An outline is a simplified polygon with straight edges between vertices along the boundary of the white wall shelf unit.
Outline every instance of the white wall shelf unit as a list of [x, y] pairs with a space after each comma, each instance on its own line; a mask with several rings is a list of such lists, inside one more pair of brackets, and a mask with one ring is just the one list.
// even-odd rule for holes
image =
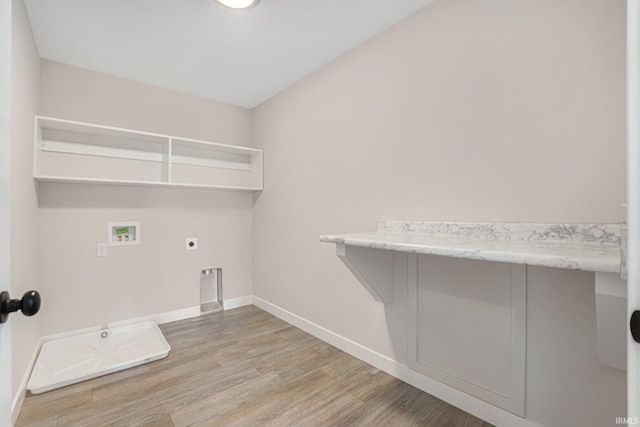
[[34, 179], [39, 181], [88, 183], [122, 185], [257, 191], [263, 190], [263, 154], [262, 150], [126, 129], [40, 116], [35, 116]]
[[[601, 364], [625, 370], [626, 340], [625, 227], [618, 224], [530, 224], [508, 223], [459, 223], [408, 221], [383, 221], [378, 223], [376, 232], [320, 236], [321, 241], [336, 244], [337, 255], [376, 301], [392, 303], [394, 286], [406, 287], [408, 294], [408, 366], [412, 369], [520, 416], [524, 416], [527, 266], [535, 266], [595, 272], [596, 313], [598, 345], [598, 358]], [[407, 276], [398, 283], [392, 271], [408, 271]]]

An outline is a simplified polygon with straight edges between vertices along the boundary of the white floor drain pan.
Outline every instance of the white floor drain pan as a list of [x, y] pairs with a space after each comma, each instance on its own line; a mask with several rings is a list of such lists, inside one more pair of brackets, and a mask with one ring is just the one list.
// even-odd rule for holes
[[32, 393], [37, 394], [136, 366], [167, 357], [170, 347], [156, 323], [152, 321], [140, 323], [76, 335], [48, 341], [43, 344], [27, 387]]

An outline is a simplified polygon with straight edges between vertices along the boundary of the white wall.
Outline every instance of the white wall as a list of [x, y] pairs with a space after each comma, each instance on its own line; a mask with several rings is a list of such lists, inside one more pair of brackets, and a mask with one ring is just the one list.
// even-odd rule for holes
[[[13, 0], [12, 19], [12, 87], [11, 106], [12, 110], [11, 127], [11, 270], [12, 298], [21, 298], [26, 291], [34, 289], [39, 291], [43, 288], [38, 276], [37, 241], [36, 223], [37, 209], [36, 190], [32, 179], [33, 145], [33, 116], [37, 110], [39, 99], [39, 82], [40, 62], [23, 1]], [[42, 316], [26, 317], [19, 313], [11, 315], [13, 337], [12, 342], [13, 363], [12, 377], [13, 396], [20, 392], [19, 388], [26, 371], [29, 360], [34, 351], [41, 332]]]
[[[403, 362], [405, 341], [397, 335], [402, 330], [405, 301], [401, 299], [386, 308], [375, 302], [337, 259], [334, 246], [317, 242], [320, 234], [374, 230], [377, 219], [470, 221], [557, 222], [624, 222], [625, 176], [625, 2], [568, 0], [564, 1], [440, 0], [256, 108], [253, 133], [257, 146], [265, 150], [265, 191], [255, 197], [253, 286], [255, 295], [377, 352]], [[581, 409], [580, 419], [595, 424], [624, 415], [624, 374], [596, 364], [593, 275], [544, 270], [530, 280], [529, 297], [528, 378], [526, 417], [550, 425], [571, 425], [576, 407]], [[567, 336], [559, 353], [557, 345], [574, 325], [576, 336]], [[572, 305], [569, 311], [552, 302], [560, 300]], [[562, 328], [546, 333], [558, 323]]]
[[[38, 258], [43, 301], [42, 318], [45, 322], [43, 335], [191, 307], [199, 306], [199, 273], [202, 268], [222, 266], [224, 270], [224, 298], [229, 299], [252, 294], [252, 195], [247, 193], [204, 190], [185, 190], [42, 183], [38, 192]], [[245, 146], [251, 145], [252, 114], [249, 110], [48, 61], [42, 61], [40, 111], [42, 115]], [[141, 246], [109, 247], [107, 258], [96, 257], [96, 243], [106, 241], [107, 221], [141, 221], [142, 241]], [[185, 251], [185, 239], [189, 237], [198, 237], [198, 251]]]

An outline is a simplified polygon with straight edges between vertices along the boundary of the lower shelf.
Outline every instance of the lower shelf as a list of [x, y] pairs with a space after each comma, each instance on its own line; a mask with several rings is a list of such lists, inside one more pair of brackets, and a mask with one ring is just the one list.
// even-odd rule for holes
[[238, 191], [258, 191], [263, 190], [262, 186], [249, 187], [225, 185], [213, 185], [184, 182], [168, 182], [159, 180], [155, 181], [142, 181], [118, 179], [87, 178], [77, 177], [67, 177], [55, 176], [35, 175], [34, 180], [41, 182], [66, 183], [77, 184], [97, 184], [113, 186], [151, 187], [164, 188], [202, 189]]
[[151, 321], [81, 334], [45, 342], [41, 350], [27, 386], [28, 390], [35, 394], [41, 393], [143, 364], [167, 357], [170, 347], [156, 323]]

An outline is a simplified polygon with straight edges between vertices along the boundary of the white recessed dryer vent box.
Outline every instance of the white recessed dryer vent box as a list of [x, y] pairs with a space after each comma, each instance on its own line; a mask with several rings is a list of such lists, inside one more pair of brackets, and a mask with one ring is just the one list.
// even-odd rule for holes
[[109, 246], [139, 245], [141, 241], [141, 227], [139, 221], [127, 221], [123, 222], [108, 222], [107, 242]]

